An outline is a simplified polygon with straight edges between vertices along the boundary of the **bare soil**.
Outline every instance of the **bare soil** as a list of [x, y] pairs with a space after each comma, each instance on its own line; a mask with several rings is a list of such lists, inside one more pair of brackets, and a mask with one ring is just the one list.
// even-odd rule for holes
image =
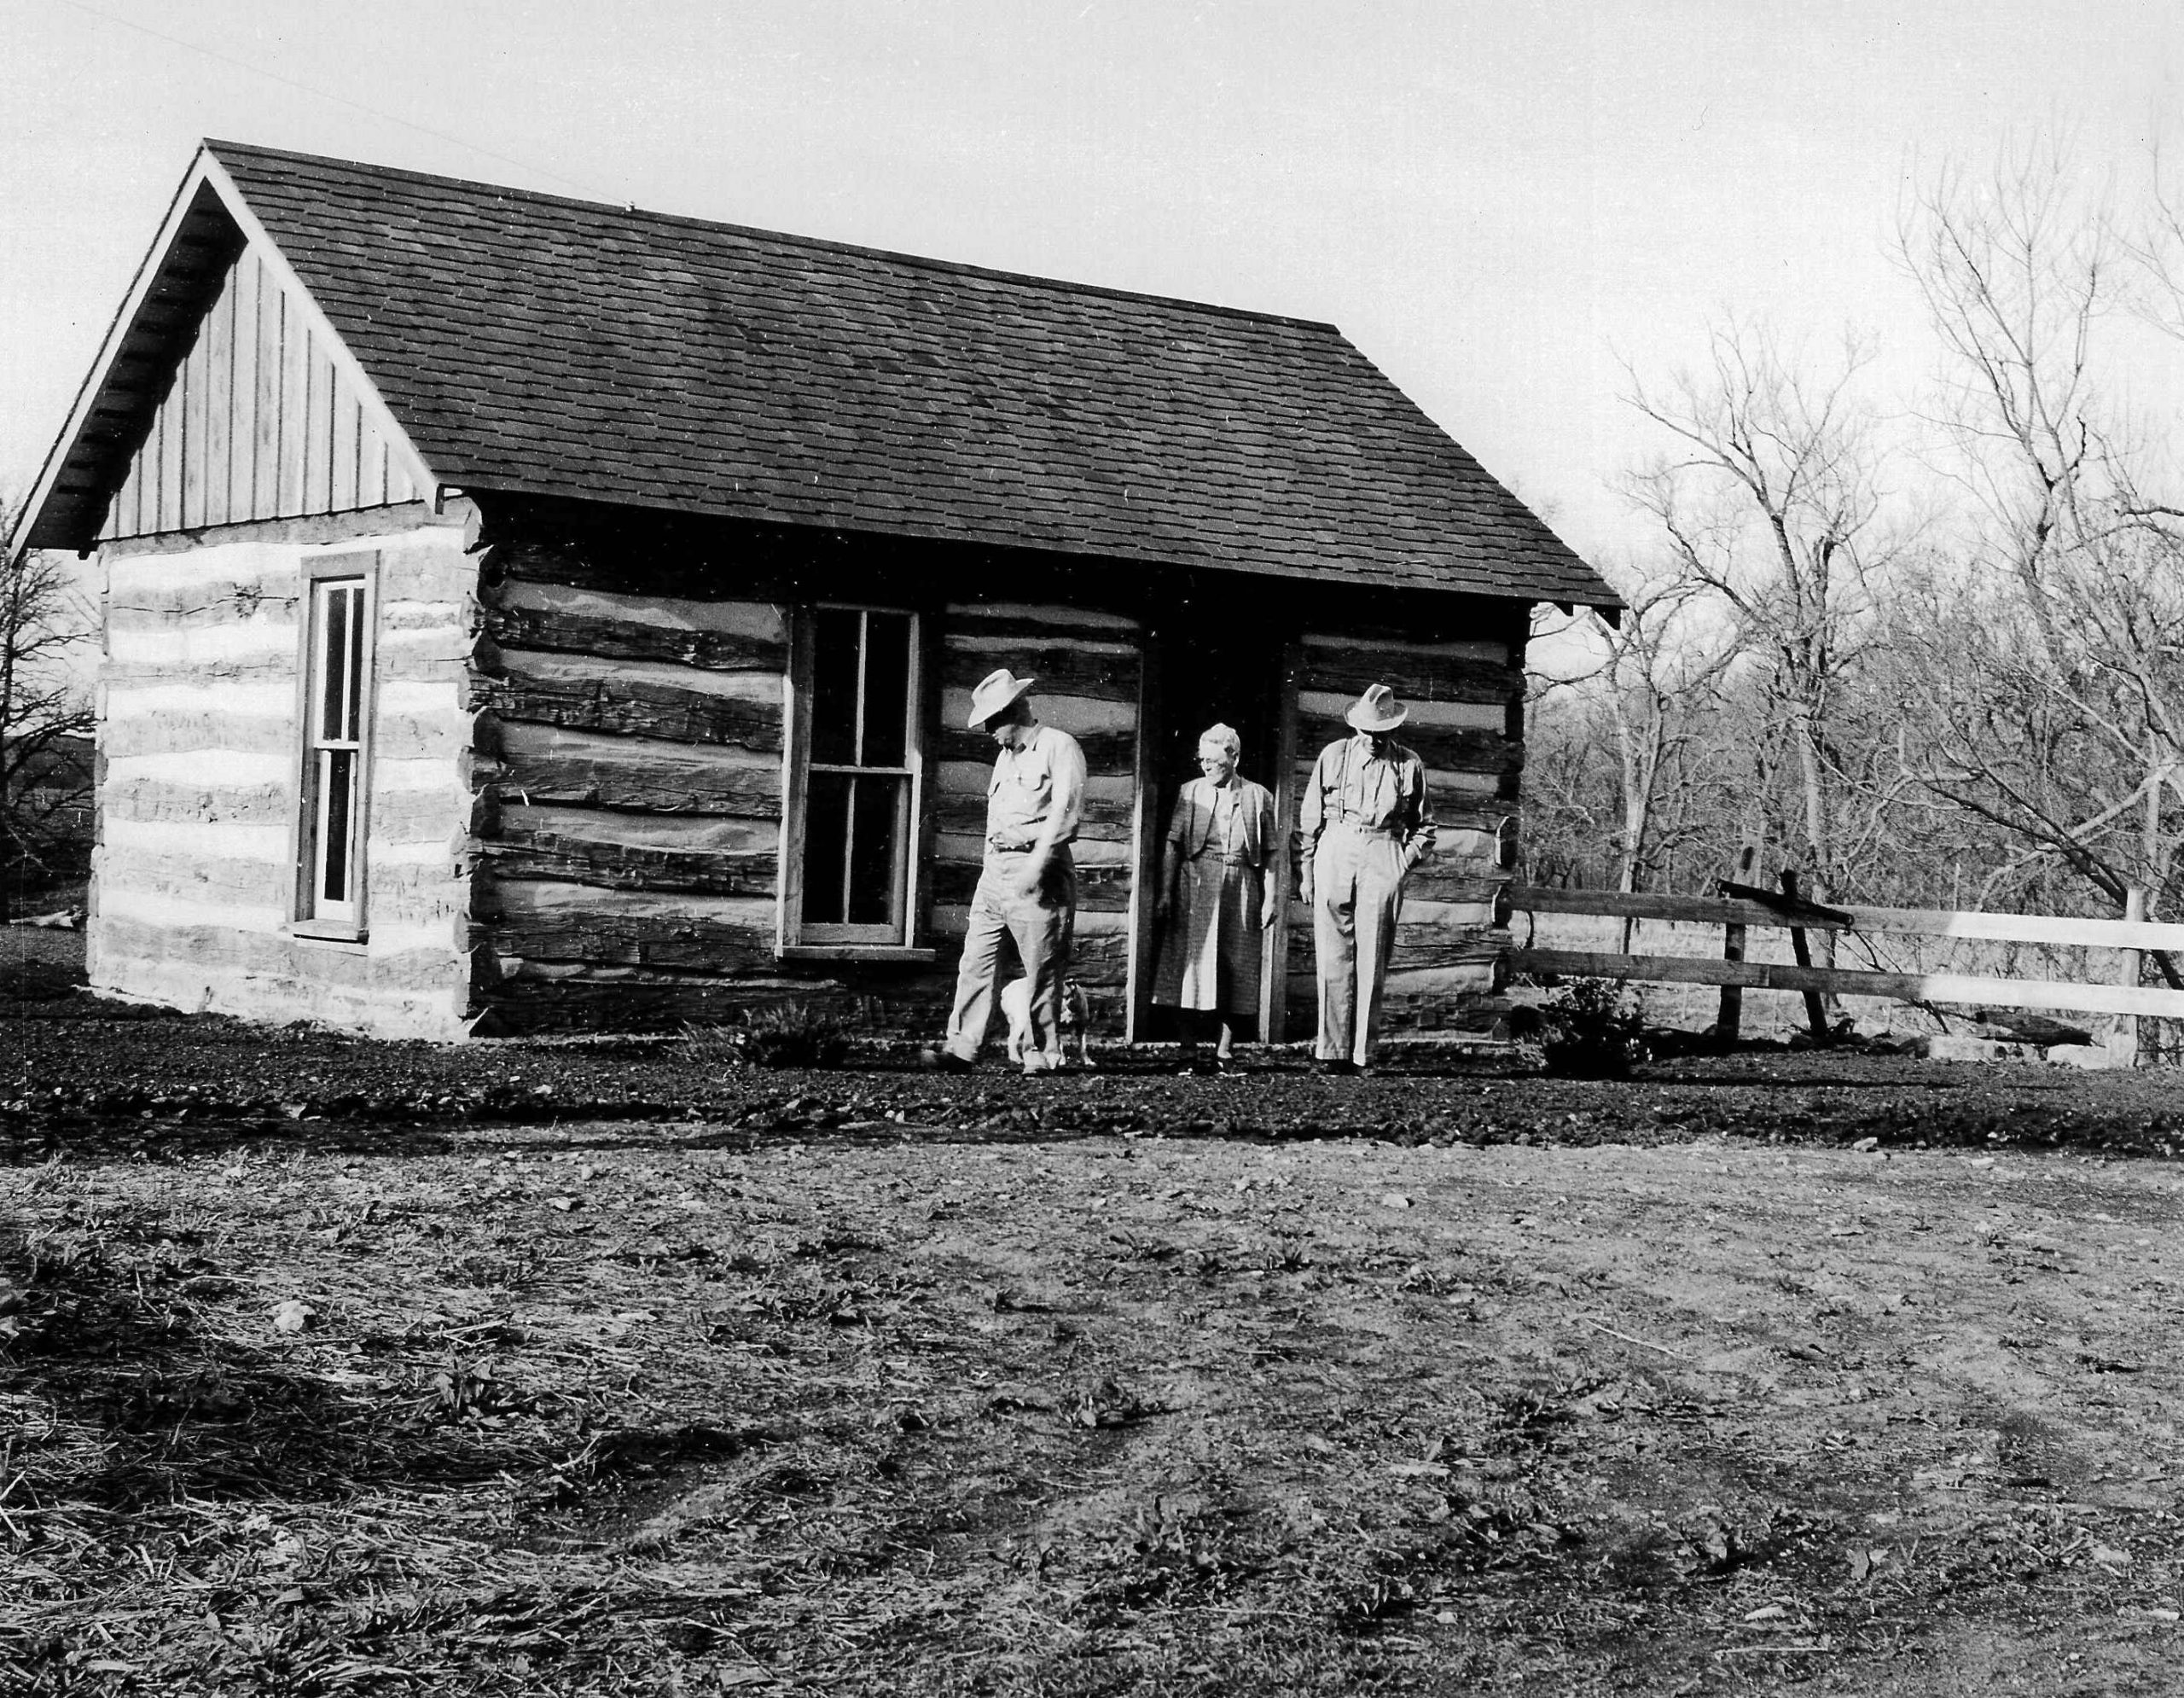
[[1657, 1066], [1630, 1084], [1581, 1083], [1420, 1050], [1371, 1081], [1321, 1081], [1286, 1061], [1234, 1080], [1176, 1079], [1141, 1058], [1087, 1077], [938, 1079], [880, 1064], [809, 1076], [706, 1069], [683, 1044], [431, 1049], [107, 1009], [68, 991], [64, 968], [0, 1012], [0, 1677], [3, 1693], [1528, 1693], [2169, 1694], [2184, 1677], [2175, 1316], [2184, 1272], [2184, 1092], [2175, 1077], [1772, 1053]]

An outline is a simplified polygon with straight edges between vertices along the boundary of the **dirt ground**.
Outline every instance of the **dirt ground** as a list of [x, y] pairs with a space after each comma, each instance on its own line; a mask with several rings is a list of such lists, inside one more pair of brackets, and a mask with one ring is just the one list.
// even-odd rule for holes
[[19, 974], [0, 1044], [0, 1693], [886, 1693], [2170, 1694], [2184, 1681], [2175, 1313], [2184, 1275], [2184, 1090], [2175, 1077], [1769, 1053], [1658, 1065], [1629, 1085], [1544, 1080], [1520, 1062], [1413, 1052], [1382, 1079], [1322, 1082], [1285, 1061], [1233, 1080], [1176, 1079], [1142, 1058], [1089, 1077], [938, 1079], [879, 1064], [806, 1076], [705, 1070], [677, 1044], [436, 1050], [110, 1010]]

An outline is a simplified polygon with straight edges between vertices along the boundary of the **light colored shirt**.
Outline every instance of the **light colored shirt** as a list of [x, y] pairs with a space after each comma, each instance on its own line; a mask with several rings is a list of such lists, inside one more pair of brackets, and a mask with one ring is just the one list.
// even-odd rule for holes
[[1050, 821], [1059, 822], [1053, 840], [1058, 845], [1073, 841], [1081, 820], [1088, 770], [1080, 745], [1071, 735], [1041, 723], [1024, 747], [1000, 751], [989, 786], [986, 842], [991, 849], [1011, 851], [1031, 849], [1043, 837]]
[[1413, 865], [1430, 854], [1438, 833], [1425, 786], [1423, 761], [1414, 752], [1391, 741], [1385, 742], [1385, 754], [1374, 754], [1372, 737], [1362, 733], [1327, 746], [1321, 753], [1300, 801], [1298, 821], [1304, 857], [1308, 864], [1325, 828], [1339, 822], [1391, 834], [1404, 846], [1406, 862]]
[[1213, 834], [1218, 840], [1224, 852], [1235, 846], [1240, 827], [1239, 811], [1236, 805], [1237, 790], [1234, 783], [1211, 786], [1214, 801], [1214, 821]]

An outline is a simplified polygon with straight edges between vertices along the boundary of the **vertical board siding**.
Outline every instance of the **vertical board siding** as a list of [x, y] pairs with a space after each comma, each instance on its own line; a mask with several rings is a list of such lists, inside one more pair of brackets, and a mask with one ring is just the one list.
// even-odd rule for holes
[[205, 456], [199, 523], [208, 526], [229, 523], [231, 468], [230, 440], [233, 410], [234, 343], [238, 270], [209, 311], [200, 336], [206, 348]]
[[[210, 390], [209, 339], [202, 328], [182, 367], [183, 408], [181, 427], [183, 462], [180, 506], [171, 516], [175, 529], [201, 528], [205, 524], [204, 496], [208, 465], [207, 404]], [[161, 515], [163, 523], [170, 515]]]
[[366, 412], [362, 396], [335, 366], [328, 346], [308, 330], [305, 313], [254, 249], [244, 251], [206, 315], [110, 506], [99, 536], [102, 541], [408, 503], [421, 496], [405, 462]]
[[148, 499], [140, 509], [138, 534], [150, 534], [161, 527], [162, 515], [179, 514], [183, 483], [183, 427], [185, 416], [184, 392], [187, 365], [177, 369], [167, 395], [159, 409], [153, 432], [158, 442], [159, 475], [148, 490]]
[[[1419, 643], [1355, 635], [1307, 634], [1298, 648], [1293, 780], [1299, 797], [1324, 747], [1351, 734], [1343, 715], [1368, 684], [1386, 682], [1409, 708], [1408, 721], [1395, 736], [1424, 759], [1438, 830], [1437, 853], [1409, 880], [1386, 995], [1388, 1025], [1439, 1026], [1462, 1017], [1463, 1006], [1500, 989], [1509, 945], [1508, 933], [1496, 923], [1498, 893], [1511, 876], [1495, 865], [1494, 827], [1517, 810], [1523, 750], [1509, 708], [1522, 700], [1521, 652], [1506, 642], [1484, 639]], [[1301, 904], [1293, 909], [1288, 930], [1288, 1021], [1292, 1035], [1309, 1034], [1316, 1024], [1313, 923]]]
[[328, 510], [346, 510], [357, 506], [359, 434], [362, 425], [360, 404], [346, 386], [333, 380], [329, 363], [329, 391], [332, 399], [331, 480]]
[[305, 480], [301, 511], [305, 514], [333, 511], [333, 369], [318, 333], [306, 326], [302, 427]]
[[247, 251], [237, 263], [231, 284], [234, 299], [233, 352], [230, 381], [229, 474], [226, 502], [229, 513], [248, 518], [255, 510], [255, 472], [258, 442], [258, 371], [262, 339], [258, 315], [262, 268], [255, 253]]
[[387, 452], [384, 441], [378, 440], [367, 422], [362, 432], [357, 505], [362, 509], [386, 504], [387, 486], [386, 472]]
[[280, 422], [285, 354], [282, 324], [283, 296], [275, 282], [265, 272], [262, 259], [253, 253], [247, 259], [258, 273], [258, 300], [253, 322], [257, 347], [254, 369], [253, 412], [249, 511], [254, 515], [278, 515], [281, 446]]
[[157, 439], [156, 433], [148, 439], [145, 453], [141, 454], [133, 461], [122, 487], [114, 498], [113, 523], [118, 526], [134, 527], [141, 508], [142, 488], [148, 461], [154, 461]]
[[283, 294], [280, 318], [282, 386], [278, 422], [278, 488], [272, 510], [276, 516], [296, 516], [305, 513], [309, 355], [309, 335], [299, 305]]
[[[468, 870], [460, 846], [467, 805], [461, 775], [471, 725], [465, 705], [472, 566], [454, 527], [425, 526], [319, 550], [271, 540], [245, 540], [170, 553], [116, 553], [107, 559], [106, 655], [100, 678], [102, 765], [88, 954], [93, 986], [134, 997], [266, 1019], [316, 1018], [386, 1035], [456, 1038], [467, 1026]], [[305, 560], [322, 554], [376, 555], [375, 700], [365, 890], [366, 944], [342, 948], [290, 935], [301, 753], [297, 715]]]

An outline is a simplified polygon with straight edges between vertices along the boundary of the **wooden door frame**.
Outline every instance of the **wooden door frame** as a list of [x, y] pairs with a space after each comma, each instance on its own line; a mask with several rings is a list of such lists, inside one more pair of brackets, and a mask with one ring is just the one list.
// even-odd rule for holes
[[1282, 644], [1276, 690], [1275, 834], [1265, 875], [1281, 893], [1274, 925], [1267, 928], [1262, 944], [1260, 1027], [1262, 1040], [1269, 1044], [1282, 1043], [1287, 1038], [1288, 938], [1291, 923], [1297, 794], [1298, 696], [1302, 661], [1302, 642], [1293, 637]]
[[[1159, 676], [1172, 634], [1171, 621], [1156, 615], [1145, 621], [1138, 716], [1133, 825], [1134, 860], [1124, 1038], [1127, 1043], [1144, 1042], [1149, 1028], [1159, 939], [1153, 916], [1161, 872], [1163, 796], [1160, 793], [1159, 753], [1169, 730]], [[1262, 941], [1260, 1032], [1266, 1042], [1280, 1042], [1286, 1026], [1287, 976], [1296, 785], [1297, 695], [1302, 661], [1301, 642], [1291, 637], [1281, 646], [1275, 683], [1274, 723], [1275, 830], [1267, 875], [1280, 881], [1284, 898]]]
[[1149, 617], [1141, 624], [1141, 660], [1132, 820], [1133, 867], [1129, 924], [1130, 942], [1126, 972], [1124, 1043], [1141, 1042], [1147, 1028], [1158, 963], [1153, 953], [1157, 942], [1154, 911], [1159, 890], [1160, 846], [1157, 765], [1161, 699], [1159, 676], [1164, 637], [1156, 621]]

